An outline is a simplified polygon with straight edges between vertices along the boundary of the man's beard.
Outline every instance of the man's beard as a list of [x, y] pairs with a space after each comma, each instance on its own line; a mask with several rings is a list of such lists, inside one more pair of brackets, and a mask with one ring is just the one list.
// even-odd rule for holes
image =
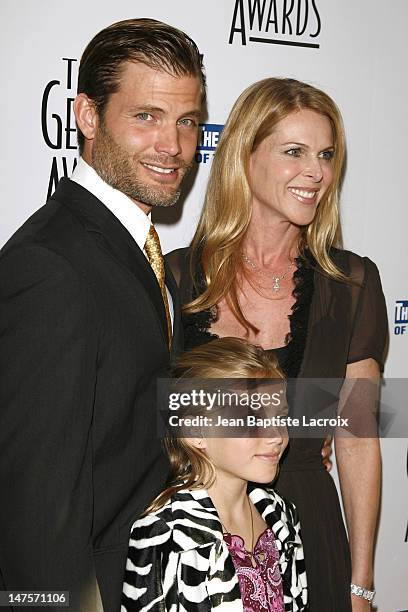
[[[175, 162], [171, 156], [163, 155], [155, 157], [140, 156], [134, 155], [132, 159], [126, 150], [114, 140], [101, 119], [97, 135], [94, 141], [92, 153], [92, 160], [93, 168], [106, 183], [136, 201], [149, 206], [165, 207], [172, 206], [177, 202], [180, 196], [180, 188], [182, 181], [192, 166], [192, 162], [188, 164], [182, 160]], [[157, 164], [177, 166], [181, 179], [176, 188], [165, 186], [147, 184], [138, 178], [136, 168], [141, 159], [146, 163], [153, 165]]]

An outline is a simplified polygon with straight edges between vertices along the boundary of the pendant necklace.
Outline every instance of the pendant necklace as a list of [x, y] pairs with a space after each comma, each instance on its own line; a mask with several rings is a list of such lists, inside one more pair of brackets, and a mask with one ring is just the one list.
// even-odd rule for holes
[[283, 281], [287, 275], [292, 266], [294, 262], [290, 261], [289, 265], [283, 274], [277, 276], [271, 272], [266, 272], [259, 268], [255, 262], [251, 258], [250, 259], [246, 253], [242, 252], [242, 257], [244, 261], [253, 271], [258, 273], [269, 278], [271, 275], [274, 282], [272, 289], [276, 294], [281, 288], [281, 281]]

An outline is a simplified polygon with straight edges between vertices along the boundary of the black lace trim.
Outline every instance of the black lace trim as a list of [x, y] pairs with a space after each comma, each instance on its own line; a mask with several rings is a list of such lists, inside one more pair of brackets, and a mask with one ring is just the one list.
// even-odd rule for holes
[[282, 365], [286, 378], [296, 378], [299, 374], [302, 363], [307, 340], [308, 326], [310, 310], [313, 295], [314, 285], [314, 275], [315, 263], [314, 259], [307, 250], [305, 255], [296, 259], [297, 268], [294, 274], [294, 287], [293, 294], [295, 301], [292, 307], [292, 312], [289, 316], [290, 326], [290, 331], [286, 337], [285, 342], [288, 347], [288, 356], [283, 365]]
[[[285, 340], [288, 351], [282, 366], [286, 378], [296, 378], [299, 374], [306, 345], [309, 316], [314, 287], [314, 276], [315, 262], [308, 250], [304, 256], [296, 259], [297, 268], [293, 276], [295, 285], [293, 292], [295, 302], [292, 308], [292, 312], [289, 316], [290, 324], [290, 331]], [[211, 324], [217, 320], [217, 308], [210, 309], [199, 313], [183, 315], [183, 323], [185, 346], [186, 351], [219, 337], [209, 331]], [[201, 270], [197, 270], [196, 284], [198, 289], [192, 291], [193, 300], [205, 286], [205, 282]]]

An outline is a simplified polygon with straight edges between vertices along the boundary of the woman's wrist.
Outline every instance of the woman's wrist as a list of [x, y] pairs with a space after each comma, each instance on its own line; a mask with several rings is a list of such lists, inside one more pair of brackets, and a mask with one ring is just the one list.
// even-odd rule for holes
[[357, 584], [352, 582], [350, 588], [351, 590], [351, 594], [356, 596], [368, 602], [372, 602], [375, 594], [375, 590], [372, 588], [368, 588], [360, 584]]
[[372, 588], [374, 581], [374, 573], [370, 562], [365, 563], [361, 563], [361, 567], [355, 567], [355, 564], [353, 564], [353, 569], [351, 577], [351, 583], [353, 584], [360, 585], [369, 590], [373, 590]]

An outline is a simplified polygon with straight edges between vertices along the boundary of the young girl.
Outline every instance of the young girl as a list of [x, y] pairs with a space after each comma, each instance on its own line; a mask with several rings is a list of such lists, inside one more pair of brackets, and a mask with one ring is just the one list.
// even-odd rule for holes
[[[277, 473], [279, 460], [287, 444], [286, 430], [274, 428], [267, 432], [271, 437], [201, 437], [177, 438], [169, 434], [166, 444], [171, 466], [169, 485], [154, 501], [143, 516], [134, 523], [131, 531], [122, 600], [122, 611], [150, 611], [171, 612], [175, 611], [264, 612], [307, 611], [307, 586], [299, 524], [294, 506], [269, 488], [248, 485], [249, 481], [266, 485], [274, 480]], [[175, 370], [176, 378], [282, 378], [275, 361], [262, 350], [240, 339], [222, 337], [183, 354]]]

